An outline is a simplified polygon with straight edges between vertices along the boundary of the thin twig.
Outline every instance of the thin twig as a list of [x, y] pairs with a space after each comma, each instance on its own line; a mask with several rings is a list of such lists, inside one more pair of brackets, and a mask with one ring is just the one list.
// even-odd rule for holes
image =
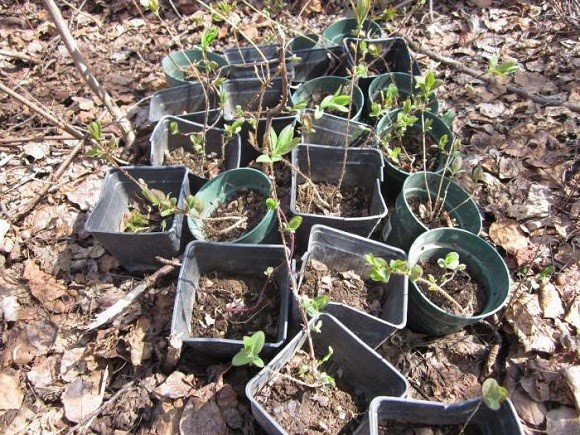
[[16, 52], [5, 50], [0, 49], [0, 56], [1, 56], [23, 60], [32, 63], [37, 64], [41, 61], [39, 59], [32, 57], [23, 53]]

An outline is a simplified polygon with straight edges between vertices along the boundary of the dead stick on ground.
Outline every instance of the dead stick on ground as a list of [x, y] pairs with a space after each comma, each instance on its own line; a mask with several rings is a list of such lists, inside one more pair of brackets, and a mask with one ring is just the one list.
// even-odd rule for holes
[[[495, 78], [483, 75], [478, 71], [468, 67], [459, 62], [447, 57], [442, 56], [428, 49], [424, 48], [415, 42], [405, 38], [410, 48], [415, 51], [422, 53], [435, 60], [481, 80], [489, 85], [498, 84], [498, 82]], [[564, 107], [575, 112], [580, 113], [580, 104], [576, 103], [566, 102], [551, 98], [547, 98], [530, 93], [518, 86], [507, 84], [506, 89], [508, 92], [513, 93], [530, 100], [538, 104], [546, 106], [555, 106]]]
[[88, 331], [94, 330], [111, 320], [123, 311], [128, 306], [140, 295], [154, 284], [160, 278], [169, 274], [175, 270], [175, 266], [171, 265], [164, 265], [159, 269], [144, 280], [115, 304], [96, 316], [95, 320], [88, 325], [86, 329]]
[[0, 56], [2, 56], [10, 58], [14, 58], [26, 61], [32, 63], [36, 64], [40, 62], [39, 59], [29, 56], [25, 54], [11, 51], [4, 50], [0, 50]]
[[43, 1], [65, 44], [75, 64], [83, 79], [102, 102], [122, 130], [125, 141], [127, 147], [133, 147], [135, 143], [135, 134], [130, 122], [108, 93], [98, 81], [89, 68], [87, 63], [84, 57], [78, 49], [76, 42], [69, 29], [57, 5], [54, 0], [43, 0]]

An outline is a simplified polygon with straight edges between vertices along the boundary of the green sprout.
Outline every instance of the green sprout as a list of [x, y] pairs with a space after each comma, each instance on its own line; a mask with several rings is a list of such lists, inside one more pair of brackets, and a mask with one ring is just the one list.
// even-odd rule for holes
[[260, 368], [264, 367], [264, 361], [259, 356], [265, 342], [265, 334], [261, 331], [257, 331], [251, 336], [243, 336], [243, 347], [232, 359], [232, 365], [234, 366], [253, 365]]
[[322, 100], [320, 104], [316, 106], [314, 115], [315, 119], [319, 119], [323, 114], [325, 110], [338, 112], [343, 113], [349, 113], [349, 105], [351, 100], [351, 96], [347, 94], [342, 94], [342, 86], [340, 86], [334, 94], [328, 95]]
[[296, 147], [300, 141], [300, 137], [294, 137], [294, 125], [288, 125], [277, 135], [274, 129], [270, 128], [269, 134], [270, 138], [270, 154], [263, 154], [256, 159], [256, 162], [261, 163], [273, 163], [282, 160], [282, 156], [286, 154]]
[[515, 74], [519, 69], [516, 61], [512, 59], [499, 63], [499, 57], [495, 54], [489, 58], [487, 69], [486, 73], [500, 77], [503, 77], [510, 74]]

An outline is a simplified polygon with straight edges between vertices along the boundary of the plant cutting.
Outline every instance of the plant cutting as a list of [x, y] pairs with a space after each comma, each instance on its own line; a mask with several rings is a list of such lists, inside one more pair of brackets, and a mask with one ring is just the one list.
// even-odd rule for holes
[[[230, 243], [219, 243], [195, 241], [186, 246], [182, 268], [179, 275], [171, 329], [173, 335], [182, 337], [184, 345], [197, 354], [220, 360], [229, 360], [245, 348], [244, 356], [239, 356], [233, 361], [234, 365], [250, 360], [259, 365], [259, 354], [266, 356], [272, 355], [284, 342], [287, 336], [289, 300], [288, 271], [279, 265], [284, 264], [285, 254], [283, 246]], [[245, 337], [259, 331], [263, 332], [252, 339]]]
[[[440, 336], [451, 333], [492, 315], [502, 308], [508, 298], [510, 281], [509, 273], [503, 260], [492, 246], [477, 236], [465, 230], [453, 228], [439, 228], [422, 233], [413, 243], [409, 250], [408, 262], [385, 262], [367, 255], [367, 260], [373, 269], [372, 278], [378, 281], [387, 282], [392, 274], [405, 274], [410, 278], [409, 288], [408, 327], [418, 332], [433, 336]], [[453, 294], [447, 285], [457, 279], [461, 279], [455, 284]], [[423, 276], [425, 270], [433, 276]], [[468, 300], [474, 302], [470, 310]]]
[[393, 367], [330, 315], [321, 314], [310, 323], [311, 327], [320, 322], [320, 332], [312, 334], [315, 368], [319, 373], [313, 376], [307, 331], [302, 331], [246, 385], [246, 395], [250, 400], [255, 418], [269, 434], [302, 433], [349, 433], [358, 426], [360, 417], [372, 399], [378, 395], [403, 396], [407, 390], [407, 382]]
[[507, 397], [507, 391], [497, 383], [493, 378], [485, 380], [482, 386], [482, 397], [457, 403], [447, 404], [429, 401], [388, 397], [376, 397], [371, 403], [367, 420], [358, 429], [355, 434], [360, 435], [365, 434], [378, 435], [384, 433], [399, 433], [409, 430], [416, 432], [426, 430], [432, 433], [436, 430], [446, 433], [466, 434], [495, 433], [500, 434], [519, 435], [523, 433], [519, 419], [512, 403]]
[[179, 117], [165, 116], [159, 121], [150, 137], [151, 149], [150, 161], [152, 165], [186, 165], [192, 173], [205, 178], [213, 178], [222, 171], [240, 167], [241, 149], [240, 138], [238, 134], [231, 134], [223, 129], [187, 121]]
[[442, 227], [462, 228], [477, 235], [481, 230], [482, 218], [476, 203], [470, 195], [450, 179], [440, 174], [429, 172], [418, 172], [409, 176], [405, 181], [402, 189], [396, 200], [394, 209], [386, 225], [383, 235], [388, 243], [406, 251], [417, 237], [427, 230]]

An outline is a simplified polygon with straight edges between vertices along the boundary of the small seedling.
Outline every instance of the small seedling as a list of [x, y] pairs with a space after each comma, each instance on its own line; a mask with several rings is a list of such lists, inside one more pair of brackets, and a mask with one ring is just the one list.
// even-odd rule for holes
[[128, 212], [126, 219], [124, 231], [134, 233], [139, 233], [148, 231], [150, 227], [149, 220], [148, 216], [144, 215], [138, 209], [133, 209]]
[[333, 111], [343, 113], [348, 113], [351, 99], [351, 95], [342, 93], [342, 86], [340, 86], [334, 94], [328, 95], [315, 107], [315, 112], [314, 116], [316, 120], [317, 119], [321, 118], [324, 112], [327, 111], [331, 112]]
[[466, 420], [461, 431], [460, 431], [459, 435], [463, 435], [468, 425], [472, 419], [477, 413], [483, 403], [489, 408], [494, 411], [498, 411], [505, 400], [507, 400], [507, 389], [499, 385], [496, 380], [492, 378], [488, 378], [482, 383], [481, 390], [482, 397], [473, 411]]
[[[311, 386], [326, 386], [335, 387], [336, 385], [335, 379], [324, 371], [319, 370], [319, 367], [330, 359], [334, 352], [332, 347], [328, 346], [327, 353], [323, 357], [316, 361], [316, 363], [313, 367], [306, 364], [301, 365], [298, 372], [298, 376], [304, 379], [311, 381]], [[309, 374], [312, 379], [308, 379], [307, 376]]]
[[284, 225], [283, 231], [289, 233], [295, 233], [297, 229], [298, 229], [302, 222], [302, 217], [300, 216], [293, 216], [288, 223]]
[[270, 128], [269, 134], [270, 138], [270, 154], [263, 154], [256, 159], [256, 162], [261, 163], [273, 163], [282, 160], [283, 155], [288, 153], [300, 143], [300, 137], [294, 137], [294, 125], [288, 125], [277, 135], [274, 129]]
[[495, 54], [489, 58], [487, 69], [486, 73], [500, 77], [503, 77], [507, 75], [514, 74], [519, 70], [519, 68], [516, 61], [511, 59], [507, 61], [499, 63], [499, 57]]
[[[322, 295], [312, 298], [306, 295], [300, 295], [300, 305], [306, 314], [309, 319], [316, 319], [327, 304], [329, 303], [330, 299], [328, 295]], [[320, 333], [322, 324], [323, 323], [319, 320], [312, 324], [310, 329], [314, 332]]]
[[204, 136], [203, 132], [192, 133], [186, 134], [188, 133], [182, 133], [180, 132], [178, 123], [175, 121], [169, 122], [169, 131], [171, 135], [183, 135], [188, 137], [192, 145], [193, 150], [196, 154], [200, 154], [204, 152]]
[[257, 331], [251, 336], [243, 336], [243, 348], [233, 357], [232, 362], [233, 366], [253, 365], [260, 368], [264, 367], [264, 361], [259, 356], [265, 342], [265, 334], [261, 331]]

